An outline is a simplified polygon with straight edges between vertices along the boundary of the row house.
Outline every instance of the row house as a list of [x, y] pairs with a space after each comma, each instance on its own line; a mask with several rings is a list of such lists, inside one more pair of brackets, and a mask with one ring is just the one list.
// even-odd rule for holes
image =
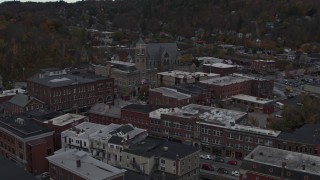
[[42, 173], [48, 171], [48, 162], [46, 158], [49, 155], [53, 154], [54, 147], [53, 136], [54, 132], [35, 123], [29, 119], [25, 119], [13, 117], [0, 117], [0, 155], [7, 158], [21, 166], [31, 173], [37, 175]]
[[85, 151], [90, 153], [94, 157], [109, 164], [114, 165], [119, 165], [119, 158], [121, 157], [121, 153], [124, 148], [133, 143], [136, 143], [143, 139], [147, 136], [147, 130], [134, 127], [130, 124], [121, 125], [117, 124], [103, 125], [87, 122], [84, 122], [74, 127], [61, 133], [61, 137], [62, 147], [69, 149], [76, 149]]
[[149, 133], [154, 136], [158, 136], [176, 140], [186, 144], [192, 145], [196, 147], [201, 147], [201, 149], [216, 155], [226, 156], [236, 158], [242, 158], [252, 150], [259, 144], [267, 145], [272, 147], [276, 138], [280, 132], [268, 130], [242, 125], [240, 123], [246, 120], [248, 114], [243, 112], [192, 104], [180, 108], [159, 109], [150, 113], [150, 129]]
[[143, 174], [148, 178], [161, 179], [165, 178], [166, 179], [188, 180], [199, 179], [199, 171], [200, 163], [199, 161], [200, 149], [195, 147], [181, 144], [176, 142], [168, 141], [167, 140], [148, 137], [142, 141], [138, 143], [130, 145], [129, 147], [123, 150], [121, 161], [121, 167]]
[[273, 147], [276, 148], [300, 153], [313, 155], [316, 156], [320, 156], [320, 125], [319, 123], [317, 124], [306, 124], [292, 132], [281, 132], [276, 140], [276, 141]]
[[47, 158], [49, 162], [49, 171], [51, 178], [56, 179], [71, 179], [75, 180], [94, 179], [120, 180], [125, 180], [125, 174], [126, 170], [117, 168], [110, 165], [102, 162], [90, 156], [90, 154], [86, 152], [73, 149], [71, 150], [64, 150], [57, 152], [53, 155], [48, 157]]
[[53, 76], [48, 76], [40, 78], [31, 78], [27, 80], [28, 94], [46, 103], [49, 109], [56, 110], [60, 110], [77, 109], [90, 107], [92, 105], [97, 102], [105, 102], [113, 104], [114, 92], [114, 80], [110, 78], [103, 77], [90, 74], [81, 74], [77, 75], [71, 74], [63, 74], [65, 75]]
[[16, 94], [16, 95], [12, 97], [9, 101], [6, 102], [6, 107], [4, 110], [5, 113], [10, 114], [19, 114], [30, 111], [39, 109], [43, 109], [45, 107], [45, 103], [36, 98], [32, 97], [28, 95], [22, 94]]
[[209, 105], [211, 104], [211, 94], [206, 85], [200, 84], [180, 84], [182, 85], [178, 85], [167, 87], [161, 87], [149, 90], [149, 99], [148, 97], [149, 104], [154, 105], [161, 105], [171, 107], [179, 107], [192, 103], [196, 104]]
[[319, 167], [320, 161], [320, 157], [316, 156], [295, 152], [263, 146], [258, 145], [251, 153], [246, 156], [242, 162], [240, 169], [240, 175], [239, 180], [255, 180], [259, 179], [278, 180], [288, 179], [297, 180], [303, 179], [304, 180], [319, 179], [320, 177]]
[[205, 63], [207, 64], [203, 64], [203, 72], [210, 73], [220, 74], [220, 76], [224, 76], [235, 73], [237, 71], [237, 67], [236, 65], [232, 65], [223, 63], [215, 63], [211, 64]]

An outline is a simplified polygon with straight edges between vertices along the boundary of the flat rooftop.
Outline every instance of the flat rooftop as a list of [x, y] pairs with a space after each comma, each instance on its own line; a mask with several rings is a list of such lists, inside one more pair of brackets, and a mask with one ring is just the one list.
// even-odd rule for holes
[[101, 115], [111, 117], [120, 119], [121, 117], [121, 107], [113, 105], [109, 105], [104, 103], [96, 103], [90, 108], [89, 113]]
[[161, 114], [165, 114], [173, 116], [181, 117], [189, 119], [197, 119], [202, 120], [202, 122], [217, 124], [221, 126], [230, 126], [231, 123], [235, 124], [236, 121], [241, 118], [247, 115], [248, 114], [244, 112], [225, 109], [206, 106], [195, 104], [190, 104], [181, 108], [175, 108], [161, 109], [154, 111], [150, 113], [150, 117], [151, 117], [155, 118], [160, 117]]
[[110, 79], [105, 77], [95, 75], [87, 74], [71, 75], [73, 74], [63, 74], [65, 75], [53, 76], [46, 77], [40, 78], [31, 78], [27, 80], [31, 82], [32, 82], [46, 86], [51, 87], [60, 87], [78, 84], [84, 84], [96, 82], [97, 80], [108, 79]]
[[104, 128], [106, 126], [104, 125], [88, 122], [82, 122], [84, 123], [79, 124], [73, 128], [71, 128], [65, 131], [62, 132], [63, 136], [80, 137], [84, 138], [88, 138], [89, 136], [95, 132], [96, 132]]
[[[147, 137], [147, 138], [141, 141], [130, 146], [129, 147], [128, 149], [124, 150], [124, 151], [141, 156], [147, 157], [156, 156], [162, 157], [170, 159], [176, 159], [177, 155], [181, 158], [183, 158], [198, 151], [200, 151], [201, 150], [197, 148], [192, 146], [186, 145], [176, 142], [169, 141], [155, 138]], [[168, 148], [167, 149], [166, 151], [164, 147]]]
[[253, 60], [256, 62], [261, 62], [272, 63], [276, 61], [272, 60], [264, 60], [258, 59], [260, 60]]
[[18, 93], [23, 93], [21, 94], [27, 93], [27, 91], [22, 89], [12, 89], [10, 90], [5, 90], [1, 92], [0, 93], [0, 97], [11, 96], [16, 95]]
[[218, 77], [210, 79], [199, 81], [204, 84], [208, 84], [222, 86], [238, 83], [244, 82], [250, 80], [250, 79], [244, 77], [234, 76], [226, 76], [222, 77]]
[[[243, 159], [246, 161], [248, 161], [278, 167], [282, 168], [282, 162], [286, 162], [286, 169], [289, 169], [295, 171], [307, 172], [311, 174], [320, 174], [320, 157], [301, 153], [295, 152], [279, 149], [263, 146], [258, 146]], [[305, 170], [302, 170], [302, 165], [305, 165]], [[253, 159], [251, 159], [251, 155], [253, 155]]]
[[53, 125], [60, 126], [64, 126], [68, 124], [73, 123], [77, 121], [81, 120], [85, 118], [86, 117], [81, 115], [68, 113], [63, 115], [62, 115], [54, 118], [47, 121], [44, 121], [44, 123], [47, 123], [52, 122]]
[[242, 100], [255, 103], [262, 104], [267, 104], [273, 102], [273, 100], [268, 99], [260, 98], [253, 96], [241, 94], [236, 95], [230, 97], [233, 99], [240, 100]]
[[161, 93], [164, 96], [178, 99], [179, 100], [187, 99], [191, 97], [191, 95], [189, 94], [187, 94], [179, 92], [175, 89], [173, 89], [165, 87], [158, 87], [160, 88], [151, 89], [150, 91]]
[[160, 108], [164, 108], [166, 106], [158, 106], [148, 105], [134, 104], [130, 104], [126, 106], [125, 106], [122, 108], [123, 110], [132, 111], [144, 113], [148, 113], [147, 114], [155, 110]]
[[221, 75], [213, 73], [196, 72], [193, 73], [189, 72], [175, 70], [173, 71], [161, 72], [157, 74], [160, 75], [169, 76], [179, 78], [187, 78], [189, 79], [194, 78], [198, 76], [199, 77], [218, 77]]
[[53, 135], [53, 131], [41, 126], [29, 119], [26, 119], [14, 117], [0, 117], [0, 128], [2, 128], [6, 130], [7, 131], [9, 131], [17, 136], [21, 138], [27, 138], [51, 132], [52, 132]]
[[293, 132], [288, 133], [286, 132], [281, 132], [278, 138], [281, 139], [298, 142], [310, 144], [320, 144], [320, 123], [316, 124], [306, 124], [301, 127], [297, 129]]
[[236, 65], [232, 65], [223, 63], [216, 63], [210, 64], [206, 63], [208, 64], [203, 64], [203, 66], [209, 66], [217, 68], [231, 68], [238, 67]]
[[[84, 179], [99, 180], [109, 179], [113, 179], [116, 177], [124, 175], [124, 173], [127, 171], [123, 169], [119, 169], [101, 161], [97, 160], [92, 157], [87, 153], [83, 151], [79, 151], [75, 149], [71, 149], [64, 152], [60, 152], [54, 155], [47, 157], [48, 161], [53, 164], [69, 171], [73, 173], [78, 175]], [[81, 160], [80, 161], [81, 166], [77, 168], [77, 160]]]

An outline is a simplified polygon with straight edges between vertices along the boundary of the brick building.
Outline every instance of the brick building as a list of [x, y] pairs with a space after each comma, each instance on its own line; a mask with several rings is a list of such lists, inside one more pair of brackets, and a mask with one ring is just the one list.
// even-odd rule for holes
[[193, 104], [192, 104], [179, 108], [159, 109], [150, 113], [150, 129], [149, 134], [156, 136], [165, 137], [170, 139], [174, 139], [183, 143], [193, 145], [211, 153], [217, 155], [226, 156], [236, 158], [242, 158], [246, 155], [258, 145], [273, 146], [276, 138], [280, 132], [263, 129], [239, 124], [243, 121], [246, 121], [247, 113], [236, 111]]
[[232, 76], [225, 76], [223, 77], [215, 78], [202, 81], [200, 83], [208, 85], [209, 91], [211, 92], [211, 96], [215, 98], [222, 99], [227, 98], [234, 95], [241, 94], [245, 94], [250, 95], [251, 93], [251, 83], [250, 79], [244, 77]]
[[250, 68], [251, 70], [252, 71], [256, 73], [260, 73], [264, 74], [266, 73], [275, 72], [276, 70], [276, 62], [273, 60], [254, 60], [251, 64]]
[[133, 104], [131, 104], [126, 106], [121, 109], [121, 118], [123, 123], [129, 123], [136, 127], [145, 129], [149, 130], [150, 125], [149, 114], [151, 112], [164, 106], [145, 105]]
[[186, 180], [199, 179], [199, 170], [200, 164], [199, 160], [200, 150], [194, 147], [185, 145], [175, 142], [168, 141], [161, 139], [151, 138], [149, 137], [138, 143], [134, 144], [123, 150], [121, 161], [121, 167], [127, 168], [129, 170], [135, 171], [145, 175], [149, 179], [167, 179]]
[[77, 180], [96, 179], [119, 180], [124, 180], [124, 175], [127, 170], [119, 169], [100, 161], [92, 157], [87, 153], [83, 151], [79, 151], [75, 149], [71, 149], [73, 150], [61, 151], [57, 152], [56, 154], [46, 158], [49, 160], [49, 171], [52, 179], [70, 179]]
[[121, 119], [121, 108], [118, 106], [102, 103], [101, 103], [97, 102], [99, 103], [94, 104], [89, 111], [89, 120], [90, 122], [99, 124], [108, 125], [112, 123], [118, 124], [122, 124], [123, 123]]
[[249, 180], [282, 180], [286, 179], [295, 180], [307, 180], [320, 179], [320, 170], [319, 166], [320, 162], [320, 158], [316, 156], [309, 155], [296, 152], [287, 151], [269, 147], [261, 146], [257, 146], [251, 153], [246, 156], [242, 162], [240, 169], [240, 180], [246, 179]]
[[54, 132], [37, 124], [32, 121], [28, 119], [17, 118], [13, 117], [2, 117], [0, 120], [0, 149], [1, 155], [20, 165], [33, 174], [39, 174], [48, 171], [48, 163], [45, 156], [52, 155], [54, 147], [53, 140], [53, 134]]
[[32, 97], [28, 95], [22, 94], [15, 94], [17, 95], [13, 96], [10, 100], [6, 102], [6, 107], [4, 110], [5, 113], [12, 114], [19, 114], [30, 111], [38, 109], [42, 109], [45, 107], [45, 103], [36, 98]]
[[169, 107], [174, 107], [183, 106], [192, 103], [196, 104], [209, 105], [211, 104], [211, 94], [208, 90], [207, 86], [206, 85], [198, 84], [180, 84], [182, 85], [178, 85], [169, 87], [161, 87], [149, 90], [149, 99], [148, 97], [149, 104], [154, 105], [161, 105]]
[[265, 98], [273, 98], [273, 91], [274, 83], [272, 80], [268, 80], [260, 78], [253, 77], [241, 74], [234, 74], [231, 76], [227, 76], [216, 78], [205, 80], [200, 82], [200, 83], [208, 85], [209, 90], [211, 93], [212, 97], [219, 99], [229, 98], [231, 96], [239, 94], [243, 94], [248, 95]]
[[173, 71], [161, 72], [157, 74], [157, 85], [160, 86], [172, 86], [182, 84], [189, 83], [189, 84], [198, 82], [204, 80], [210, 79], [215, 77], [219, 77], [221, 75], [212, 73], [194, 72], [194, 73], [182, 71], [175, 70]]
[[276, 148], [291, 151], [296, 152], [313, 155], [316, 156], [320, 156], [320, 125], [319, 123], [317, 124], [306, 124], [292, 132], [281, 132], [276, 140], [276, 141], [273, 147]]
[[27, 91], [22, 89], [10, 89], [12, 90], [8, 90], [0, 91], [0, 104], [10, 100], [11, 98], [17, 94], [23, 94], [27, 93]]
[[231, 96], [232, 100], [234, 103], [234, 105], [241, 107], [245, 109], [248, 111], [251, 109], [255, 111], [258, 111], [263, 112], [267, 114], [273, 113], [274, 111], [274, 101], [269, 99], [265, 99], [257, 97], [242, 94], [238, 94], [238, 95]]
[[211, 64], [203, 64], [203, 72], [210, 73], [220, 74], [220, 76], [224, 76], [232, 74], [236, 72], [237, 68], [237, 66], [236, 65], [232, 65], [223, 63], [215, 63]]
[[65, 75], [42, 77], [44, 78], [31, 78], [27, 80], [28, 88], [28, 94], [46, 103], [49, 109], [56, 110], [79, 109], [88, 107], [99, 101], [102, 102], [113, 103], [114, 93], [114, 82], [112, 78], [108, 78], [94, 75], [90, 74], [78, 74], [80, 75], [65, 74]]

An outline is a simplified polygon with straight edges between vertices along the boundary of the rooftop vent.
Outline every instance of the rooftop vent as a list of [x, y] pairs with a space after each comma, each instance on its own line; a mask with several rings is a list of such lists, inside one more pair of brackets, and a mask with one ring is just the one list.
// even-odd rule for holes
[[317, 164], [314, 162], [313, 161], [312, 166], [315, 166]]
[[164, 146], [163, 149], [164, 151], [168, 151], [168, 147]]
[[305, 165], [302, 165], [302, 170], [305, 170]]
[[264, 155], [263, 152], [259, 152], [259, 155], [263, 156]]
[[252, 159], [254, 159], [254, 155], [252, 153], [250, 157]]

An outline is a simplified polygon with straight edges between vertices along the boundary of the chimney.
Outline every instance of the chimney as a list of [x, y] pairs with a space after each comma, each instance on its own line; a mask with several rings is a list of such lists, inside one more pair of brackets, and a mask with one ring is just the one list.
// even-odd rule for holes
[[18, 94], [18, 90], [16, 90], [16, 94]]
[[279, 179], [284, 180], [284, 174], [285, 170], [286, 162], [282, 162], [281, 174], [281, 178]]
[[302, 170], [305, 170], [305, 165], [303, 164], [302, 166]]
[[82, 167], [81, 166], [81, 160], [79, 158], [76, 162], [77, 169], [78, 168]]
[[31, 98], [29, 94], [28, 96], [28, 100], [29, 102]]
[[254, 155], [252, 153], [250, 157], [252, 159], [254, 159]]

